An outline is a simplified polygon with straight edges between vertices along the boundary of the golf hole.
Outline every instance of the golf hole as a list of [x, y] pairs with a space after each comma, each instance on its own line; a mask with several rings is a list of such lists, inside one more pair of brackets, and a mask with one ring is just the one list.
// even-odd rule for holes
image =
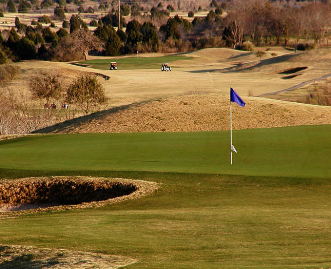
[[16, 180], [8, 180], [0, 182], [0, 211], [4, 212], [34, 209], [47, 208], [51, 207], [79, 205], [112, 199], [129, 195], [136, 191], [137, 187], [133, 184], [129, 182], [118, 180], [96, 179], [77, 177], [54, 177], [50, 178], [32, 178]]

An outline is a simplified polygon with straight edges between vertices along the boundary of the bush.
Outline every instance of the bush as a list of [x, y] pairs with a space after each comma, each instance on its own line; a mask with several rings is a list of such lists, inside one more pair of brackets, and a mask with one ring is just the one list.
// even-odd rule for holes
[[20, 74], [20, 68], [18, 66], [11, 64], [7, 64], [0, 66], [0, 81], [9, 81], [13, 79], [18, 75]]
[[92, 27], [97, 27], [98, 26], [98, 22], [95, 20], [91, 20], [90, 25]]
[[62, 24], [62, 27], [65, 28], [69, 29], [70, 25], [68, 21], [66, 20], [64, 20]]
[[311, 50], [316, 48], [316, 44], [312, 43], [308, 43], [304, 44], [303, 43], [299, 43], [298, 45], [297, 43], [296, 49], [302, 51], [307, 50]]
[[244, 42], [244, 43], [240, 45], [236, 45], [235, 48], [235, 49], [239, 50], [248, 51], [254, 51], [255, 49], [255, 47], [251, 42], [248, 41]]
[[54, 9], [54, 15], [57, 19], [61, 19], [62, 20], [66, 18], [64, 9], [62, 8], [64, 7], [58, 6]]
[[1, 50], [0, 51], [0, 64], [5, 64], [7, 61], [7, 57], [5, 53]]
[[189, 11], [188, 13], [188, 17], [194, 17], [194, 12], [193, 11]]
[[44, 23], [47, 24], [52, 22], [50, 18], [46, 15], [44, 15], [38, 19], [39, 24], [40, 23]]
[[66, 97], [66, 101], [70, 104], [74, 104], [82, 109], [85, 114], [87, 114], [91, 111], [97, 110], [99, 105], [107, 101], [102, 84], [98, 81], [96, 76], [88, 75], [83, 75], [78, 78], [71, 84], [67, 90]]

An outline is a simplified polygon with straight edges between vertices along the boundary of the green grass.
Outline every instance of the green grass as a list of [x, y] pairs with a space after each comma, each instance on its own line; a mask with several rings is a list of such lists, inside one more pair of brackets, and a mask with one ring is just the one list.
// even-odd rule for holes
[[112, 62], [117, 62], [119, 71], [120, 70], [145, 69], [154, 69], [156, 68], [161, 69], [161, 63], [172, 63], [179, 60], [190, 60], [194, 57], [190, 57], [181, 55], [168, 55], [170, 56], [156, 57], [132, 57], [124, 58], [104, 59], [93, 60], [83, 61], [79, 62], [79, 64], [87, 64], [94, 68], [104, 70], [109, 70], [110, 64]]
[[145, 171], [199, 173], [225, 174], [259, 176], [308, 177], [331, 177], [331, 160], [327, 157], [331, 151], [331, 126], [326, 124], [321, 126], [308, 126], [266, 129], [233, 131], [233, 143], [239, 153], [233, 155], [233, 166], [230, 165], [230, 132], [161, 133], [94, 134], [46, 135], [21, 138], [14, 140], [0, 142], [0, 168], [25, 170], [70, 171], [97, 170], [122, 171]]
[[330, 136], [331, 126], [325, 125], [238, 131], [234, 132], [234, 144], [238, 151], [234, 158], [234, 165], [229, 165], [229, 132], [122, 134], [49, 135], [23, 138], [0, 142], [0, 177], [15, 177], [53, 175], [82, 175], [135, 178], [163, 183], [161, 188], [151, 195], [140, 199], [107, 206], [101, 208], [28, 215], [12, 219], [0, 220], [1, 244], [18, 244], [89, 251], [130, 256], [137, 258], [139, 262], [126, 268], [313, 268], [330, 267], [331, 228], [331, 203], [330, 160], [331, 140]]

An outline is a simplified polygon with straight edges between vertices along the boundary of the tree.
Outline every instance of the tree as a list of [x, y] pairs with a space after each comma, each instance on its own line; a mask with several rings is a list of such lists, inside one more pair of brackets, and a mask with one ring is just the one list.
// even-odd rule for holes
[[50, 100], [53, 99], [57, 100], [61, 97], [62, 87], [62, 83], [60, 80], [60, 76], [43, 72], [44, 73], [38, 74], [38, 75], [31, 78], [29, 82], [29, 88], [32, 94], [32, 98], [37, 98], [41, 100], [46, 99], [46, 105], [49, 106]]
[[1, 50], [0, 51], [0, 64], [4, 64], [7, 63], [7, 57], [5, 53]]
[[7, 6], [7, 8], [8, 12], [15, 13], [16, 13], [16, 8], [14, 3], [13, 0], [9, 0]]
[[59, 38], [60, 39], [65, 37], [69, 35], [68, 31], [63, 28], [60, 28], [56, 33]]
[[31, 9], [31, 4], [29, 2], [22, 0], [24, 1], [21, 1], [18, 8], [18, 12], [21, 13], [26, 13], [30, 10], [28, 9]]
[[62, 24], [63, 29], [64, 28], [68, 28], [68, 30], [70, 26], [68, 21], [66, 20], [64, 20]]
[[87, 114], [91, 111], [94, 111], [101, 104], [105, 103], [107, 100], [103, 87], [99, 81], [97, 80], [96, 76], [88, 74], [87, 75], [83, 75], [76, 79], [68, 88], [66, 94], [66, 101], [70, 104], [74, 104], [83, 110], [84, 113]]
[[141, 25], [138, 21], [134, 20], [131, 20], [127, 25], [126, 31], [127, 37], [127, 45], [131, 46], [135, 46], [140, 42], [142, 41], [142, 37], [143, 37], [140, 31]]
[[58, 6], [56, 7], [55, 7], [54, 11], [54, 15], [57, 19], [64, 20], [66, 18], [64, 9], [62, 8], [64, 7]]
[[30, 40], [26, 37], [24, 37], [17, 43], [16, 53], [20, 60], [24, 60], [35, 59], [37, 54], [34, 42]]
[[104, 54], [108, 56], [115, 56], [120, 54], [121, 42], [121, 41], [113, 27], [108, 37], [108, 39], [105, 45], [105, 49]]
[[87, 59], [88, 53], [91, 50], [99, 50], [102, 48], [102, 44], [99, 39], [95, 36], [89, 31], [84, 29], [79, 29], [73, 33], [61, 39], [58, 46], [56, 47], [54, 55], [54, 59], [62, 61], [80, 60], [83, 58]]
[[72, 15], [70, 19], [70, 33], [74, 33], [73, 32], [80, 29], [81, 24], [79, 19], [76, 15]]
[[120, 11], [121, 9], [121, 14], [123, 14], [123, 16], [128, 16], [130, 13], [130, 6], [128, 5], [121, 5]]
[[157, 29], [153, 24], [149, 22], [145, 22], [141, 28], [140, 31], [143, 37], [142, 38], [142, 43], [149, 47], [151, 51], [156, 52], [159, 50], [160, 42], [157, 33]]
[[50, 18], [46, 15], [44, 15], [38, 19], [38, 22], [43, 23], [47, 23], [47, 24], [52, 22]]

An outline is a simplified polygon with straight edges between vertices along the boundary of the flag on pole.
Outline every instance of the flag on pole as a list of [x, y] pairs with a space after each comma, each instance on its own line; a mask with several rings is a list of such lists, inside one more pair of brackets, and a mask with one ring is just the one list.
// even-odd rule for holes
[[237, 93], [231, 88], [230, 89], [230, 101], [233, 102], [234, 102], [243, 107], [245, 106], [245, 103]]
[[245, 105], [245, 103], [237, 93], [231, 88], [230, 89], [230, 122], [231, 126], [230, 133], [230, 143], [231, 147], [230, 154], [230, 162], [232, 166], [232, 154], [233, 152], [237, 153], [236, 149], [235, 148], [232, 143], [232, 107], [231, 102], [235, 102], [236, 103], [242, 107], [246, 106]]
[[232, 144], [231, 146], [231, 151], [235, 152], [236, 154], [237, 152], [234, 146]]

